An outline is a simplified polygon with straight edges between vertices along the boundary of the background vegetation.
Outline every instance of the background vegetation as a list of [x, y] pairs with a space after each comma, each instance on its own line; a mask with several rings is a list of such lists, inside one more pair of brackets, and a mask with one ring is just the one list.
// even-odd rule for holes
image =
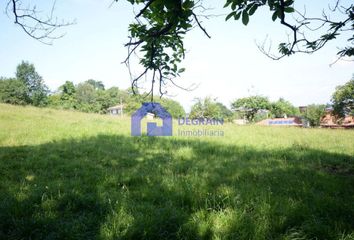
[[[24, 61], [17, 66], [14, 78], [0, 78], [0, 102], [21, 105], [46, 106], [58, 109], [68, 109], [86, 112], [106, 114], [109, 107], [122, 103], [126, 114], [130, 114], [140, 107], [142, 102], [150, 101], [145, 93], [138, 93], [135, 89], [135, 94], [131, 89], [125, 90], [114, 87], [107, 89], [101, 81], [90, 79], [76, 85], [71, 81], [67, 81], [54, 92], [50, 92], [39, 73], [36, 72], [34, 65]], [[266, 118], [277, 118], [299, 116], [307, 120], [311, 126], [319, 126], [321, 116], [325, 113], [326, 108], [333, 109], [333, 113], [340, 119], [347, 115], [354, 115], [354, 80], [352, 79], [342, 86], [338, 86], [333, 94], [331, 104], [312, 104], [307, 107], [307, 111], [300, 113], [298, 108], [288, 101], [282, 98], [275, 101], [270, 101], [268, 97], [258, 95], [235, 99], [231, 104], [231, 109], [211, 97], [197, 98], [191, 108], [189, 115], [190, 118], [216, 118], [231, 121], [235, 119], [245, 119], [251, 123], [259, 121]], [[187, 116], [181, 104], [174, 100], [165, 97], [154, 99], [155, 102], [160, 102], [171, 114], [174, 118]]]

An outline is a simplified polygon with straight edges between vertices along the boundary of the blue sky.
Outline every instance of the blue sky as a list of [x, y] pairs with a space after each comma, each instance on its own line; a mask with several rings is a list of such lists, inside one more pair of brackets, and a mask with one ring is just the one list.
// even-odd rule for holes
[[[329, 66], [336, 58], [337, 46], [343, 46], [347, 40], [343, 37], [331, 43], [322, 50], [312, 55], [298, 55], [278, 61], [271, 60], [262, 54], [258, 49], [255, 42], [262, 42], [268, 35], [272, 40], [275, 49], [278, 42], [287, 38], [287, 30], [278, 23], [273, 23], [270, 18], [270, 13], [265, 10], [258, 13], [250, 21], [249, 26], [245, 27], [239, 22], [233, 21], [225, 22], [225, 16], [203, 19], [203, 24], [213, 38], [209, 39], [197, 28], [188, 34], [185, 41], [187, 52], [186, 58], [183, 64], [187, 70], [176, 82], [183, 86], [188, 86], [194, 83], [200, 86], [192, 92], [187, 92], [174, 88], [168, 88], [169, 94], [182, 103], [184, 107], [188, 110], [196, 97], [212, 96], [228, 106], [232, 100], [252, 94], [259, 94], [267, 96], [272, 100], [282, 97], [297, 105], [305, 105], [313, 103], [326, 103], [330, 101], [330, 97], [336, 86], [347, 82], [354, 72], [354, 62], [341, 61], [331, 67]], [[107, 87], [116, 86], [124, 89], [130, 87], [130, 79], [127, 68], [121, 62], [125, 59], [127, 52], [123, 45], [127, 40], [127, 26], [134, 18], [132, 6], [122, 0], [110, 7], [111, 0], [75, 0], [69, 1], [57, 0], [56, 9], [56, 15], [68, 21], [76, 19], [77, 24], [63, 29], [66, 34], [63, 38], [56, 40], [52, 46], [44, 45], [26, 36], [19, 27], [14, 25], [11, 15], [7, 16], [4, 12], [6, 0], [1, 3], [0, 27], [1, 31], [0, 40], [0, 76], [9, 77], [13, 76], [17, 64], [24, 60], [34, 63], [38, 71], [43, 77], [47, 85], [54, 90], [67, 80], [78, 83], [91, 78], [102, 81]], [[307, 12], [317, 13], [327, 6], [328, 1], [304, 1], [296, 1], [300, 10], [306, 2]], [[222, 14], [226, 13], [216, 1], [209, 0], [205, 3], [214, 9], [209, 11], [210, 14]], [[37, 1], [38, 7], [44, 10], [50, 8], [52, 1]], [[135, 68], [135, 74], [139, 72], [139, 68]]]

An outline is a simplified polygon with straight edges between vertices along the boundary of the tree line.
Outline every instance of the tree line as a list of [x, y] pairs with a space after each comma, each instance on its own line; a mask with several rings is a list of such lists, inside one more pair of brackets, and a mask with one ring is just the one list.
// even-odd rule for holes
[[[49, 107], [59, 109], [75, 110], [85, 112], [106, 114], [109, 107], [122, 103], [127, 114], [131, 113], [140, 107], [142, 102], [148, 101], [144, 93], [140, 93], [133, 94], [130, 89], [124, 90], [117, 87], [113, 87], [106, 89], [104, 85], [101, 81], [90, 79], [76, 85], [71, 81], [67, 81], [54, 92], [50, 92], [48, 87], [45, 84], [42, 77], [36, 70], [33, 64], [23, 61], [16, 68], [15, 77], [11, 78], [0, 77], [0, 102], [4, 103], [20, 105], [31, 105], [39, 107]], [[185, 116], [185, 111], [179, 102], [167, 98], [155, 100], [161, 103], [171, 114], [174, 118]]]
[[268, 97], [257, 95], [241, 98], [239, 98], [231, 102], [231, 110], [221, 103], [210, 97], [196, 99], [196, 103], [192, 106], [189, 118], [222, 118], [227, 121], [231, 121], [235, 119], [243, 119], [250, 123], [257, 122], [267, 118], [279, 118], [299, 116], [307, 120], [311, 126], [319, 126], [321, 117], [325, 114], [326, 109], [331, 110], [333, 115], [334, 115], [339, 119], [349, 115], [354, 116], [354, 74], [353, 78], [345, 84], [337, 87], [332, 96], [331, 103], [323, 104], [312, 104], [304, 106], [306, 110], [302, 112], [290, 102], [280, 97], [277, 101], [270, 101]]
[[300, 112], [299, 108], [295, 106], [285, 99], [281, 98], [276, 101], [270, 101], [268, 97], [257, 95], [236, 99], [231, 104], [231, 110], [221, 103], [209, 97], [202, 99], [197, 99], [195, 104], [191, 107], [190, 118], [221, 118], [227, 121], [232, 121], [235, 119], [242, 119], [249, 123], [254, 123], [269, 118], [282, 118], [298, 116], [307, 119], [307, 120], [311, 126], [319, 126], [320, 122], [320, 118], [324, 115], [326, 107], [330, 105], [320, 104], [313, 104], [306, 106], [306, 112]]
[[[43, 79], [36, 70], [34, 65], [23, 60], [16, 68], [15, 77], [11, 78], [0, 77], [0, 102], [21, 105], [31, 105], [41, 107], [50, 107], [60, 109], [68, 109], [86, 112], [106, 114], [109, 107], [123, 103], [125, 113], [130, 114], [140, 107], [142, 102], [149, 101], [144, 93], [134, 93], [131, 89], [123, 90], [117, 87], [113, 87], [106, 89], [104, 85], [101, 81], [90, 79], [76, 85], [71, 81], [67, 81], [54, 92], [50, 92]], [[349, 115], [354, 116], [354, 75], [353, 78], [345, 84], [337, 87], [332, 96], [331, 104], [312, 104], [307, 106], [305, 112], [300, 112], [298, 107], [296, 107], [290, 102], [282, 98], [275, 101], [270, 101], [268, 97], [257, 95], [236, 99], [231, 104], [230, 108], [210, 97], [201, 98], [197, 98], [191, 108], [189, 115], [190, 118], [215, 118], [230, 121], [234, 119], [244, 119], [251, 123], [259, 121], [266, 118], [278, 118], [296, 116], [301, 116], [308, 120], [311, 126], [318, 126], [326, 108], [331, 107], [335, 115], [340, 118]], [[154, 100], [160, 102], [171, 115], [175, 118], [180, 117], [184, 117], [186, 113], [181, 104], [174, 100], [167, 98]]]

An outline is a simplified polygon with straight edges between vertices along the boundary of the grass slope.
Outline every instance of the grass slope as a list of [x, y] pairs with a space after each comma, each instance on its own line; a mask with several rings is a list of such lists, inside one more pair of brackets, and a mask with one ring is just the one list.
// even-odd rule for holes
[[354, 239], [354, 132], [343, 130], [311, 129], [225, 125], [219, 128], [225, 131], [225, 137], [156, 137], [130, 137], [130, 119], [28, 107], [19, 107], [0, 104], [0, 239], [316, 239]]

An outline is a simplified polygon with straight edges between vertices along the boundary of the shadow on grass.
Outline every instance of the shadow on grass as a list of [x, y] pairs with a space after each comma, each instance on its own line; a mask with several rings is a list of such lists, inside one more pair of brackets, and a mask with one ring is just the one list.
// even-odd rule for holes
[[78, 140], [65, 140], [36, 146], [0, 147], [0, 239], [215, 239], [303, 239], [307, 238], [334, 239], [354, 237], [354, 156], [326, 152], [295, 145], [290, 149], [262, 150], [241, 146], [232, 146], [198, 140], [182, 140], [170, 138], [133, 138], [122, 136], [101, 135], [96, 137]]

